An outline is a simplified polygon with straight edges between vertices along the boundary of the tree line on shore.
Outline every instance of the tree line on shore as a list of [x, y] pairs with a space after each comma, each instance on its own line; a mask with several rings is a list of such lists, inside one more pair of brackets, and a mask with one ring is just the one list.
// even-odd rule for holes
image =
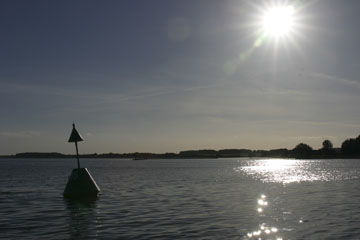
[[[91, 154], [82, 154], [81, 157], [86, 158], [117, 158], [141, 160], [144, 159], [176, 159], [205, 158], [220, 158], [243, 157], [260, 157], [283, 158], [300, 158], [304, 159], [319, 158], [360, 158], [360, 135], [356, 138], [351, 138], [346, 140], [342, 143], [341, 148], [334, 148], [332, 142], [329, 140], [324, 140], [322, 144], [322, 148], [316, 150], [304, 143], [300, 143], [290, 150], [285, 148], [268, 150], [231, 149], [213, 150], [208, 149], [206, 150], [194, 150], [182, 151], [178, 153], [163, 153], [159, 154], [155, 153], [142, 153], [138, 152], [132, 153], [109, 153], [99, 154], [95, 153]], [[72, 158], [76, 155], [57, 153], [26, 152], [8, 156], [2, 156], [0, 157], [13, 158]]]

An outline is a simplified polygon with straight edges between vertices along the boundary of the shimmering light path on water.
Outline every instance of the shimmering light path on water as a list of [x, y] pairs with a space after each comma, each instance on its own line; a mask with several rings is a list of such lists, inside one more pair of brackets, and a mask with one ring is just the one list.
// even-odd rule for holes
[[[353, 170], [345, 164], [350, 160], [341, 161], [335, 160], [305, 160], [283, 159], [263, 159], [261, 160], [253, 160], [247, 161], [246, 165], [234, 169], [237, 171], [242, 171], [247, 173], [248, 175], [265, 182], [276, 182], [285, 184], [294, 182], [315, 181], [330, 181], [359, 179], [359, 170], [356, 166]], [[331, 166], [331, 170], [327, 168]]]
[[360, 235], [360, 186], [359, 182], [360, 170], [360, 160], [305, 160], [233, 159], [155, 160], [139, 161], [108, 159], [84, 159], [81, 164], [89, 168], [102, 191], [98, 199], [86, 201], [72, 201], [64, 200], [61, 195], [72, 168], [76, 167], [75, 160], [69, 159], [50, 160], [32, 159], [23, 160], [17, 159], [1, 159], [0, 164], [0, 239], [260, 239], [358, 239]]

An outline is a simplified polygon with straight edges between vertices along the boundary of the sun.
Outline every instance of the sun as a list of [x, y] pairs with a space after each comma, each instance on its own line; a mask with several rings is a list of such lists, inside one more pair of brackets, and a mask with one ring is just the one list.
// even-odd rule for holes
[[285, 5], [281, 6], [276, 6], [270, 7], [264, 11], [262, 18], [261, 25], [263, 31], [266, 36], [277, 38], [283, 37], [289, 35], [294, 29], [294, 7], [291, 5]]

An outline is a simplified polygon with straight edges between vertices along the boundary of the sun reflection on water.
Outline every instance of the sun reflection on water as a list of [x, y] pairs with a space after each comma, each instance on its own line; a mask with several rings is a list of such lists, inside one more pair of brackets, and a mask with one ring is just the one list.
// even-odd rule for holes
[[322, 171], [314, 167], [314, 161], [316, 164], [316, 161], [288, 159], [264, 159], [260, 160], [252, 160], [247, 162], [247, 165], [235, 168], [234, 170], [238, 172], [244, 172], [248, 175], [256, 179], [266, 182], [277, 182], [285, 184], [295, 182], [312, 181], [323, 180], [321, 181], [335, 180], [336, 176], [334, 174]]
[[[282, 240], [282, 236], [281, 238], [278, 233], [278, 228], [273, 226], [269, 226], [269, 225], [265, 223], [261, 223], [258, 229], [249, 232], [245, 235], [244, 239], [259, 239], [257, 240], [263, 239], [263, 237], [266, 239], [271, 239]], [[266, 213], [266, 209], [268, 205], [268, 203], [266, 195], [262, 194], [258, 200], [257, 198], [257, 212], [261, 215], [259, 216], [264, 216]]]

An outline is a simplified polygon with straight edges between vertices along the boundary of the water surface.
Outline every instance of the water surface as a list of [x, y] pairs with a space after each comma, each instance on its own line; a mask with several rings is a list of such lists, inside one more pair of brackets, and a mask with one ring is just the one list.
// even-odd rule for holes
[[68, 176], [76, 165], [76, 159], [2, 159], [0, 163], [0, 238], [5, 239], [260, 239], [360, 239], [360, 186], [359, 182], [360, 170], [360, 160], [300, 160], [260, 159], [203, 159], [181, 160], [154, 160], [138, 161], [111, 159], [82, 159], [82, 165], [88, 168], [101, 189], [101, 193], [98, 199], [85, 201], [71, 201], [63, 199], [62, 195]]

